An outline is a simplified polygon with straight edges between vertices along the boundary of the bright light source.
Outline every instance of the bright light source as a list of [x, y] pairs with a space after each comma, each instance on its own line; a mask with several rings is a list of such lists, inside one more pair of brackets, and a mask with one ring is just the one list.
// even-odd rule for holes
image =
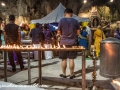
[[110, 0], [110, 2], [113, 2], [113, 0]]
[[1, 3], [2, 6], [5, 6], [5, 3]]
[[84, 4], [87, 3], [87, 0], [84, 0]]

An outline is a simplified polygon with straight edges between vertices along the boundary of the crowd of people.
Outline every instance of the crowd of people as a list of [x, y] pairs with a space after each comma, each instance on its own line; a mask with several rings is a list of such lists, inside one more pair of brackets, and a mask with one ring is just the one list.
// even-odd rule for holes
[[[100, 51], [100, 42], [104, 39], [106, 38], [102, 27], [100, 26], [98, 26], [92, 36], [91, 30], [89, 26], [89, 24], [86, 26], [80, 26], [80, 25], [77, 20], [76, 20], [72, 18], [73, 12], [71, 9], [67, 8], [66, 8], [64, 13], [65, 17], [61, 19], [58, 25], [58, 30], [53, 32], [50, 30], [47, 24], [42, 25], [42, 26], [38, 23], [36, 23], [34, 28], [30, 30], [30, 28], [26, 25], [19, 26], [14, 23], [15, 21], [15, 17], [14, 15], [10, 15], [9, 18], [10, 24], [9, 22], [6, 26], [4, 23], [4, 21], [1, 25], [1, 31], [4, 31], [4, 36], [5, 44], [9, 44], [11, 45], [16, 44], [20, 45], [21, 44], [21, 40], [24, 40], [26, 35], [31, 37], [32, 41], [32, 44], [35, 46], [41, 46], [47, 48], [53, 47], [59, 42], [61, 47], [64, 45], [69, 48], [75, 45], [82, 46], [86, 49], [86, 56], [88, 56], [88, 58], [91, 54], [91, 43], [93, 39], [94, 41], [94, 47], [95, 47], [97, 51], [96, 53], [97, 57], [99, 57]], [[58, 52], [46, 51], [41, 53], [45, 54], [41, 56], [43, 57], [41, 58], [47, 59], [51, 59], [55, 56], [53, 55], [58, 55], [59, 58], [62, 59], [61, 67], [62, 69], [62, 74], [60, 74], [60, 77], [66, 78], [67, 59], [68, 57], [69, 59], [70, 78], [71, 79], [75, 78], [74, 71], [75, 64], [74, 63], [74, 59], [76, 58], [77, 52], [73, 51], [60, 51]], [[8, 58], [12, 67], [13, 72], [17, 71], [16, 70], [16, 67], [14, 61], [13, 51], [8, 51]], [[18, 58], [18, 61], [20, 65], [21, 70], [24, 70], [23, 60], [20, 51], [14, 51], [16, 54]], [[120, 22], [117, 22], [117, 27], [115, 31], [114, 32], [114, 37], [120, 39]], [[37, 60], [38, 60], [38, 52], [36, 51], [34, 51], [34, 59]]]

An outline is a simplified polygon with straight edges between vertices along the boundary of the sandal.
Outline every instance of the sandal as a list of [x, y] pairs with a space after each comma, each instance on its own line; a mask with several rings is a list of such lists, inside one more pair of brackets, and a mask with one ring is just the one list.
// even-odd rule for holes
[[71, 78], [69, 79], [73, 79], [77, 76], [74, 75], [69, 77]]
[[63, 78], [66, 78], [66, 75], [60, 74], [59, 76]]

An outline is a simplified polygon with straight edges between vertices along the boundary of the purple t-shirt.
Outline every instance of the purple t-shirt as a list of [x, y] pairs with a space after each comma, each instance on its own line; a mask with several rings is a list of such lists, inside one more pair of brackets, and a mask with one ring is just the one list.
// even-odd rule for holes
[[62, 31], [61, 32], [61, 36], [60, 45], [71, 45], [75, 44], [76, 38], [76, 31], [79, 30], [80, 30], [79, 24], [78, 21], [73, 18], [64, 18], [62, 19], [61, 19], [58, 25], [58, 30]]
[[43, 30], [43, 31], [45, 38], [45, 42], [51, 43], [52, 32], [49, 30]]

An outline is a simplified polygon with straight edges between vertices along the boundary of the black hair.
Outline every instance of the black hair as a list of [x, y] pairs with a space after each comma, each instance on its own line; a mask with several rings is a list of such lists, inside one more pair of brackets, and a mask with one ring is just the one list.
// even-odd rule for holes
[[36, 23], [36, 27], [39, 28], [40, 24], [38, 23]]
[[73, 10], [69, 8], [66, 8], [64, 12], [65, 13], [73, 13]]
[[82, 30], [86, 30], [86, 26], [84, 26], [83, 25]]
[[40, 27], [40, 30], [43, 30], [43, 27]]
[[9, 21], [15, 21], [15, 16], [13, 15], [9, 15]]
[[48, 29], [48, 25], [46, 24], [44, 24], [44, 29]]

